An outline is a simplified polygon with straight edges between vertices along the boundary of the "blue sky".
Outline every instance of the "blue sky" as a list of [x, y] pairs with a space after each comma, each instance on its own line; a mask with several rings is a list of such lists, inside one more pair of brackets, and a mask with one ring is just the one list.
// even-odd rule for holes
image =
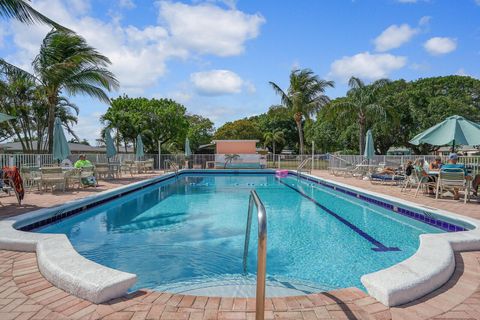
[[[113, 61], [112, 69], [121, 81], [120, 91], [111, 93], [112, 98], [124, 93], [131, 96], [170, 97], [184, 104], [190, 112], [209, 117], [219, 126], [227, 121], [264, 112], [279, 101], [267, 83], [272, 80], [286, 89], [290, 71], [294, 68], [310, 68], [321, 77], [335, 81], [337, 86], [326, 93], [332, 97], [343, 95], [347, 90], [346, 81], [352, 74], [368, 81], [384, 77], [395, 79], [402, 78], [410, 80], [430, 76], [461, 74], [479, 77], [480, 39], [480, 0], [332, 0], [328, 1], [228, 0], [159, 1], [141, 0], [33, 0], [33, 5], [42, 12], [76, 31]], [[48, 29], [44, 26], [27, 26], [4, 20], [0, 26], [0, 55], [8, 60], [27, 69]], [[76, 130], [79, 136], [94, 141], [100, 130], [99, 117], [108, 106], [87, 97], [74, 97], [74, 101], [82, 108]]]

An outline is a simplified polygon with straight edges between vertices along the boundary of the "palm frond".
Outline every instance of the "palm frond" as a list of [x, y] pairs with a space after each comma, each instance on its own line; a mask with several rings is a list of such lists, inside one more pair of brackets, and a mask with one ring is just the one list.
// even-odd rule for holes
[[0, 16], [7, 18], [11, 18], [16, 19], [23, 23], [29, 24], [40, 23], [46, 24], [56, 28], [57, 29], [67, 31], [71, 31], [42, 14], [33, 8], [27, 1], [21, 0], [0, 0]]

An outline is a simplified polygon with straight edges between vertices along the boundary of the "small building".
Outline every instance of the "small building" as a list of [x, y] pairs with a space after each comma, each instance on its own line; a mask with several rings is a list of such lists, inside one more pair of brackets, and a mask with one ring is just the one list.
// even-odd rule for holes
[[260, 140], [215, 140], [211, 142], [214, 143], [216, 147], [216, 154], [256, 154], [256, 145]]
[[215, 144], [215, 167], [220, 168], [242, 169], [253, 168], [261, 168], [266, 166], [266, 155], [257, 153], [256, 145], [260, 140], [215, 140], [211, 142]]

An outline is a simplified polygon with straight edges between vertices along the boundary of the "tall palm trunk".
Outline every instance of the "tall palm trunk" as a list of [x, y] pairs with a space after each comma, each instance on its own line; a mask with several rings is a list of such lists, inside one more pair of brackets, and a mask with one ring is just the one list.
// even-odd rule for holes
[[53, 95], [48, 98], [49, 105], [48, 110], [48, 133], [47, 131], [48, 137], [48, 153], [52, 153], [53, 151], [53, 136], [55, 117], [55, 111], [57, 103], [57, 99], [56, 95]]
[[360, 155], [363, 155], [365, 150], [365, 142], [366, 124], [366, 120], [364, 116], [359, 116], [359, 145]]
[[303, 155], [304, 153], [304, 141], [302, 123], [302, 114], [300, 113], [296, 113], [294, 117], [295, 122], [296, 122], [299, 138], [300, 155]]

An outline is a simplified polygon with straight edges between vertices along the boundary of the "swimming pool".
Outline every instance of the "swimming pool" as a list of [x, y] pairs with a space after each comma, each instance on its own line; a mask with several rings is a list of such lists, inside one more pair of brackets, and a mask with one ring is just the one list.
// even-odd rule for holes
[[[134, 288], [150, 288], [175, 292], [212, 295], [252, 295], [251, 287], [256, 266], [256, 237], [251, 237], [247, 275], [242, 273], [242, 261], [249, 193], [254, 188], [266, 207], [268, 226], [267, 275], [267, 294], [272, 296], [303, 292], [307, 293], [354, 286], [362, 288], [361, 276], [389, 267], [413, 255], [419, 247], [419, 235], [427, 233], [440, 233], [460, 227], [442, 222], [438, 224], [435, 218], [415, 219], [415, 213], [354, 194], [345, 190], [290, 175], [279, 180], [272, 174], [233, 174], [184, 172], [180, 176], [157, 183], [140, 190], [86, 210], [81, 213], [37, 229], [41, 233], [64, 233], [78, 252], [85, 257], [108, 267], [137, 274], [138, 281]], [[252, 223], [252, 235], [256, 235], [256, 224]]]

